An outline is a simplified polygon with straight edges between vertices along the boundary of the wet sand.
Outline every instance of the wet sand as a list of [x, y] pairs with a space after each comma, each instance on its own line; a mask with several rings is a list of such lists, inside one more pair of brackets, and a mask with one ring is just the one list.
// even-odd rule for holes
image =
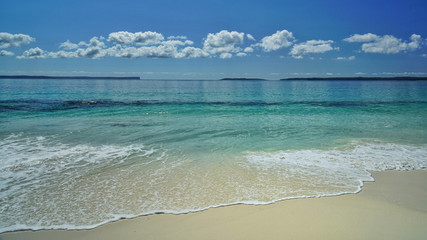
[[146, 216], [109, 223], [91, 230], [63, 230], [19, 231], [0, 234], [0, 240], [25, 239], [41, 240], [58, 239], [64, 240], [73, 239], [118, 239], [122, 240], [129, 239], [424, 239], [427, 235], [427, 171], [423, 170], [415, 171], [396, 171], [374, 172], [375, 182], [367, 182], [360, 193], [329, 197], [286, 200], [268, 205], [239, 205], [215, 208], [200, 212], [179, 215], [161, 214]]

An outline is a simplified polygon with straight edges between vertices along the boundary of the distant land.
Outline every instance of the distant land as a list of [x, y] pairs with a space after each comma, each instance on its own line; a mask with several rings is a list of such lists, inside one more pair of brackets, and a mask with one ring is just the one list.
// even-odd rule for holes
[[0, 75], [0, 79], [6, 79], [4, 78], [13, 79], [102, 79], [121, 80], [140, 80], [140, 77], [105, 77], [77, 76], [42, 76], [24, 75]]
[[257, 78], [223, 78], [219, 80], [259, 80], [264, 81], [267, 79]]
[[[332, 81], [365, 81], [369, 80], [380, 81], [409, 81], [407, 80], [414, 81], [426, 81], [427, 77], [310, 77], [308, 78], [284, 78], [279, 80], [284, 81], [305, 80], [316, 80], [321, 81], [325, 80]], [[223, 78], [219, 80], [240, 80], [247, 81], [245, 80], [251, 81], [255, 80], [262, 81], [268, 81], [267, 79], [257, 78]]]
[[[427, 81], [427, 77], [405, 77], [399, 76], [401, 77], [321, 77], [299, 78], [284, 78], [279, 80], [283, 81], [306, 80], [315, 80], [320, 81], [324, 80], [331, 81], [368, 81], [366, 80], [382, 81]], [[57, 76], [23, 75], [0, 75], [0, 79], [86, 79], [91, 80], [89, 79], [97, 80], [95, 79], [114, 80], [141, 80], [141, 78], [136, 76], [115, 77], [111, 76]], [[231, 80], [254, 81], [268, 81], [267, 79], [259, 78], [223, 78], [219, 80]]]
[[292, 80], [354, 80], [358, 81], [363, 80], [368, 80], [387, 81], [403, 81], [407, 80], [418, 81], [423, 81], [427, 80], [427, 77], [326, 77], [318, 78], [312, 77], [314, 78], [291, 78], [279, 79], [283, 81]]

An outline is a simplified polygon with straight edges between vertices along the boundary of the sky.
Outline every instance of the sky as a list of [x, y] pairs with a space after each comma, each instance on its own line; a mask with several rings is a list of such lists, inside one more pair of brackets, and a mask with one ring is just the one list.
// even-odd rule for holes
[[198, 0], [97, 1], [28, 0], [14, 1], [0, 0], [0, 75], [104, 76], [139, 76], [143, 79], [216, 79], [227, 77], [263, 78], [273, 80], [292, 77], [399, 76], [427, 76], [427, 1], [423, 0], [270, 0], [257, 1], [225, 0], [208, 1]]

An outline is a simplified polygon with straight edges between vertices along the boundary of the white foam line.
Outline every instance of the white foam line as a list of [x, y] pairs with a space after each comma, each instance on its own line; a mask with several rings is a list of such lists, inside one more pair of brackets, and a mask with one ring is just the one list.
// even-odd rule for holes
[[106, 220], [101, 222], [97, 224], [80, 226], [74, 225], [62, 225], [42, 226], [38, 226], [34, 225], [32, 226], [20, 224], [15, 225], [6, 227], [0, 229], [0, 233], [12, 232], [19, 231], [28, 231], [51, 230], [88, 230], [93, 229], [106, 224], [118, 221], [124, 219], [131, 219], [139, 217], [160, 214], [167, 214], [178, 215], [201, 212], [208, 210], [212, 208], [216, 208], [239, 205], [268, 205], [287, 200], [298, 199], [313, 198], [328, 197], [339, 196], [347, 194], [354, 194], [359, 193], [364, 185], [364, 182], [371, 182], [375, 181], [371, 176], [371, 180], [362, 181], [361, 180], [357, 190], [353, 192], [341, 192], [334, 194], [305, 195], [299, 196], [287, 197], [274, 200], [266, 202], [258, 201], [244, 201], [224, 204], [212, 205], [203, 208], [193, 209], [188, 209], [180, 211], [168, 210], [154, 210], [138, 214], [127, 214], [119, 215], [113, 214], [111, 219]]
[[[343, 163], [345, 173], [349, 173], [347, 170], [355, 168], [365, 171], [366, 175], [359, 176], [357, 188], [353, 191], [345, 191], [328, 194], [304, 195], [287, 197], [275, 199], [267, 202], [259, 201], [241, 201], [212, 205], [206, 207], [193, 209], [185, 209], [180, 211], [164, 209], [152, 210], [138, 214], [123, 214], [121, 215], [111, 214], [109, 219], [103, 221], [96, 224], [79, 226], [73, 225], [57, 225], [47, 226], [16, 224], [11, 226], [0, 228], [0, 233], [21, 230], [29, 230], [56, 229], [71, 230], [92, 229], [102, 225], [122, 219], [127, 219], [156, 214], [185, 214], [203, 211], [210, 209], [241, 204], [250, 205], [266, 205], [285, 200], [294, 199], [337, 196], [347, 194], [354, 194], [360, 192], [365, 182], [374, 181], [374, 179], [369, 171], [381, 171], [393, 169], [398, 170], [426, 169], [427, 155], [424, 147], [421, 149], [414, 146], [405, 146], [397, 144], [385, 143], [374, 143], [374, 147], [369, 144], [360, 144], [356, 142], [352, 148], [344, 151], [335, 149], [323, 151], [321, 150], [311, 150], [289, 151], [281, 151], [273, 153], [248, 153], [251, 157], [249, 162], [260, 166], [269, 166], [272, 164], [295, 164], [300, 165], [303, 163], [308, 166], [320, 164], [327, 169], [341, 169], [342, 165], [336, 165], [336, 161]], [[166, 155], [163, 151], [161, 158]], [[380, 153], [376, 152], [380, 149]], [[389, 160], [392, 162], [386, 161], [382, 160]], [[299, 158], [302, 156], [302, 161]], [[331, 156], [334, 156], [331, 161]]]

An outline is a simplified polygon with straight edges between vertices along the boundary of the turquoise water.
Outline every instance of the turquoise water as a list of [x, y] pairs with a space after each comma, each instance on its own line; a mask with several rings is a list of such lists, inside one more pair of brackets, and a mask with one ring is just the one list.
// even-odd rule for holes
[[0, 79], [0, 232], [20, 229], [89, 228], [124, 217], [131, 217], [159, 212], [182, 213], [238, 203], [263, 204], [291, 198], [335, 195], [358, 192], [364, 181], [373, 181], [368, 170], [405, 169], [425, 169], [427, 164], [427, 82], [423, 81], [196, 81], [144, 80], [24, 80]]

